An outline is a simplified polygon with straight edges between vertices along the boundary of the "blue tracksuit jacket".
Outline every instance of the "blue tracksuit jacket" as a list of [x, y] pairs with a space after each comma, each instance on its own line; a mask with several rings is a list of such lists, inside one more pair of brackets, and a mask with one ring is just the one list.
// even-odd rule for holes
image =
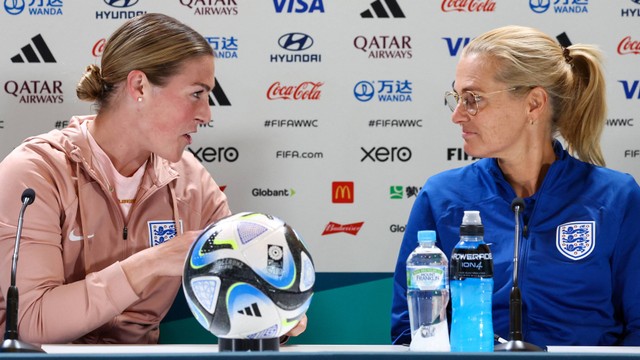
[[[523, 340], [540, 346], [557, 345], [640, 345], [640, 188], [632, 176], [573, 159], [556, 140], [554, 147], [558, 160], [552, 164], [539, 190], [533, 196], [524, 199], [526, 206], [521, 219], [523, 237], [520, 242], [519, 283], [523, 300]], [[514, 245], [514, 216], [510, 205], [516, 194], [504, 178], [495, 159], [482, 159], [470, 165], [438, 174], [428, 179], [414, 203], [400, 249], [394, 279], [391, 326], [393, 344], [408, 344], [410, 340], [409, 320], [406, 299], [405, 259], [417, 245], [417, 231], [422, 230], [436, 230], [437, 244], [449, 258], [459, 238], [459, 227], [465, 210], [479, 210], [485, 230], [485, 241], [490, 244], [494, 262], [493, 320], [495, 333], [509, 339], [509, 296], [512, 284]]]

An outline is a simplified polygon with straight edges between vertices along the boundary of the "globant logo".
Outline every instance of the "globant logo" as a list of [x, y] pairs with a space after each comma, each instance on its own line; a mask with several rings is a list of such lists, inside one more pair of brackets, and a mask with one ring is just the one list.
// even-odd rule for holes
[[239, 15], [238, 6], [235, 0], [180, 0], [180, 4], [194, 11], [194, 15], [208, 16], [223, 15]]
[[325, 83], [321, 82], [315, 82], [308, 81], [295, 85], [283, 85], [279, 82], [274, 82], [267, 91], [266, 95], [268, 100], [319, 100], [321, 95], [321, 91], [319, 88]]
[[225, 59], [238, 58], [238, 40], [235, 36], [226, 37], [213, 36], [209, 37], [204, 37], [211, 46], [214, 51], [215, 59]]
[[[376, 97], [379, 102], [412, 102], [412, 82], [408, 80], [375, 80], [373, 81], [359, 81], [354, 87], [353, 93], [356, 99], [361, 102], [367, 102]], [[378, 85], [376, 89], [376, 84]]]
[[534, 12], [539, 14], [547, 12], [551, 7], [555, 13], [588, 13], [588, 8], [587, 8], [589, 0], [574, 0], [570, 2], [567, 0], [554, 0], [554, 4], [551, 4], [551, 0], [529, 0], [530, 9]]
[[367, 37], [367, 36], [360, 35], [355, 37], [353, 43], [354, 47], [366, 53], [369, 59], [411, 59], [412, 55], [411, 36], [405, 35], [400, 36], [386, 35], [376, 35]]
[[636, 40], [632, 40], [631, 36], [626, 36], [626, 37], [622, 39], [617, 48], [618, 53], [621, 55], [627, 55], [632, 54], [639, 55], [640, 53], [640, 41]]
[[[37, 1], [31, 0], [28, 6], [28, 15], [63, 15], [62, 9], [63, 5], [62, 0], [49, 0], [45, 2], [44, 0]], [[4, 8], [7, 13], [11, 15], [20, 15], [27, 7], [25, 0], [4, 0]]]
[[293, 197], [296, 193], [294, 189], [269, 189], [255, 188], [251, 190], [254, 197]]
[[443, 0], [441, 6], [442, 12], [494, 12], [496, 3], [491, 0], [479, 1], [481, 0]]

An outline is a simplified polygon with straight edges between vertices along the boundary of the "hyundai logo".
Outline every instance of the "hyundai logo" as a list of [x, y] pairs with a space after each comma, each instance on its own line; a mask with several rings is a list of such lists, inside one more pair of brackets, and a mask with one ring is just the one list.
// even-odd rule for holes
[[107, 5], [118, 8], [127, 8], [135, 5], [140, 0], [103, 0]]
[[284, 35], [279, 38], [278, 43], [280, 47], [286, 50], [293, 51], [300, 51], [305, 50], [309, 48], [313, 45], [314, 41], [309, 35], [301, 33], [289, 33]]

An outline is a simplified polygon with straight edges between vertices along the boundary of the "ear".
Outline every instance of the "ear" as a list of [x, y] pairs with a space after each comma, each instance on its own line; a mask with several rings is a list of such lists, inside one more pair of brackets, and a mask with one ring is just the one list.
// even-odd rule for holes
[[137, 99], [143, 98], [150, 90], [150, 84], [144, 72], [139, 70], [133, 70], [129, 72], [127, 78], [126, 87], [126, 91], [128, 98], [135, 102], [140, 101]]
[[542, 118], [543, 114], [546, 110], [548, 106], [548, 94], [544, 88], [538, 86], [530, 90], [529, 94], [527, 96], [527, 104], [526, 111], [529, 119], [538, 119]]

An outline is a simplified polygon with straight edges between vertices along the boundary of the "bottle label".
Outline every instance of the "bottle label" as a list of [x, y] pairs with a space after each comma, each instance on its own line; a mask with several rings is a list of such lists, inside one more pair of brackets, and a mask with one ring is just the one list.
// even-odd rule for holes
[[407, 285], [408, 289], [417, 290], [433, 290], [446, 289], [447, 282], [446, 279], [446, 271], [445, 267], [439, 266], [431, 266], [427, 267], [423, 266], [407, 266]]
[[480, 244], [477, 249], [455, 248], [451, 257], [450, 265], [451, 275], [450, 273], [451, 279], [457, 280], [465, 278], [489, 278], [493, 277], [493, 261], [491, 252], [486, 244]]

